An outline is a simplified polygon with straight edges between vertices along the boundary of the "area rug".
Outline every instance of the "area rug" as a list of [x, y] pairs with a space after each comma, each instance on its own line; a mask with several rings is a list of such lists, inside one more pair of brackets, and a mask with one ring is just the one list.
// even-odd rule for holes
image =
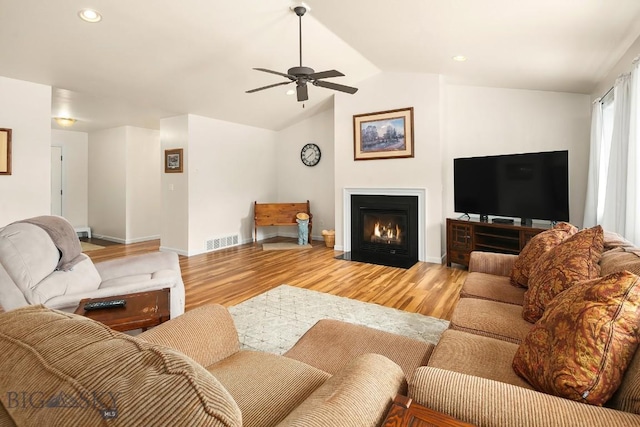
[[267, 251], [272, 250], [291, 250], [310, 249], [313, 247], [309, 244], [303, 245], [298, 245], [297, 243], [283, 242], [277, 243], [265, 243], [261, 246], [263, 246], [263, 250]]
[[301, 336], [319, 320], [329, 318], [366, 326], [436, 344], [442, 332], [448, 328], [449, 322], [436, 318], [385, 307], [379, 305], [281, 284], [280, 286], [229, 308], [235, 322], [242, 348], [279, 354], [283, 354], [293, 346]]
[[100, 249], [104, 249], [106, 247], [82, 241], [80, 242], [81, 244], [82, 252], [86, 252]]

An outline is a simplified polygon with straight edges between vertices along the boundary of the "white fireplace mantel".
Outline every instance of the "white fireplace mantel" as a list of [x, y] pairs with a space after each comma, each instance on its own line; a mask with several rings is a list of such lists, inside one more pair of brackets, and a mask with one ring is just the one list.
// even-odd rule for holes
[[426, 212], [427, 190], [424, 188], [343, 188], [343, 232], [344, 252], [351, 252], [351, 195], [379, 195], [402, 196], [418, 196], [418, 261], [426, 261], [426, 243], [427, 239], [426, 232]]

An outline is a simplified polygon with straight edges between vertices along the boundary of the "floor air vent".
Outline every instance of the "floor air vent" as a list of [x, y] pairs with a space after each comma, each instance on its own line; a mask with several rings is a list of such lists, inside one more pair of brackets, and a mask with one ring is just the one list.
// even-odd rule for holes
[[206, 241], [206, 251], [213, 251], [229, 247], [239, 245], [239, 235], [235, 234], [236, 235], [231, 235], [222, 237], [212, 238]]

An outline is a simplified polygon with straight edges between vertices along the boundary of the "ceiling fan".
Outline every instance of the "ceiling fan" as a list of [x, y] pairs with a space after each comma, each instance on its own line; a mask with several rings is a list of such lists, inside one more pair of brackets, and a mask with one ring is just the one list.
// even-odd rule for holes
[[296, 82], [297, 99], [299, 102], [308, 100], [308, 93], [307, 82], [313, 85], [351, 94], [357, 93], [357, 88], [347, 86], [321, 80], [327, 78], [345, 76], [340, 71], [332, 70], [317, 72], [309, 67], [302, 66], [302, 16], [306, 13], [307, 9], [303, 6], [298, 6], [293, 9], [299, 19], [299, 46], [300, 66], [290, 68], [287, 73], [283, 73], [263, 68], [253, 68], [256, 70], [281, 76], [287, 78], [289, 81], [274, 84], [246, 91], [246, 93], [252, 93], [270, 88], [289, 84]]

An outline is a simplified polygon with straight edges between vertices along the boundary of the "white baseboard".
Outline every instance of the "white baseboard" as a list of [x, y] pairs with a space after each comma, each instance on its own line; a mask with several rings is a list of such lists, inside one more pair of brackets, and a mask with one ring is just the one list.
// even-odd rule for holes
[[124, 239], [116, 237], [98, 234], [92, 233], [92, 238], [96, 238], [113, 242], [124, 244], [140, 243], [141, 242], [160, 239], [159, 235], [143, 237], [132, 239]]
[[186, 256], [188, 257], [189, 256], [188, 252], [181, 250], [164, 246], [160, 246], [159, 251], [164, 252], [174, 252], [178, 254], [179, 255]]

